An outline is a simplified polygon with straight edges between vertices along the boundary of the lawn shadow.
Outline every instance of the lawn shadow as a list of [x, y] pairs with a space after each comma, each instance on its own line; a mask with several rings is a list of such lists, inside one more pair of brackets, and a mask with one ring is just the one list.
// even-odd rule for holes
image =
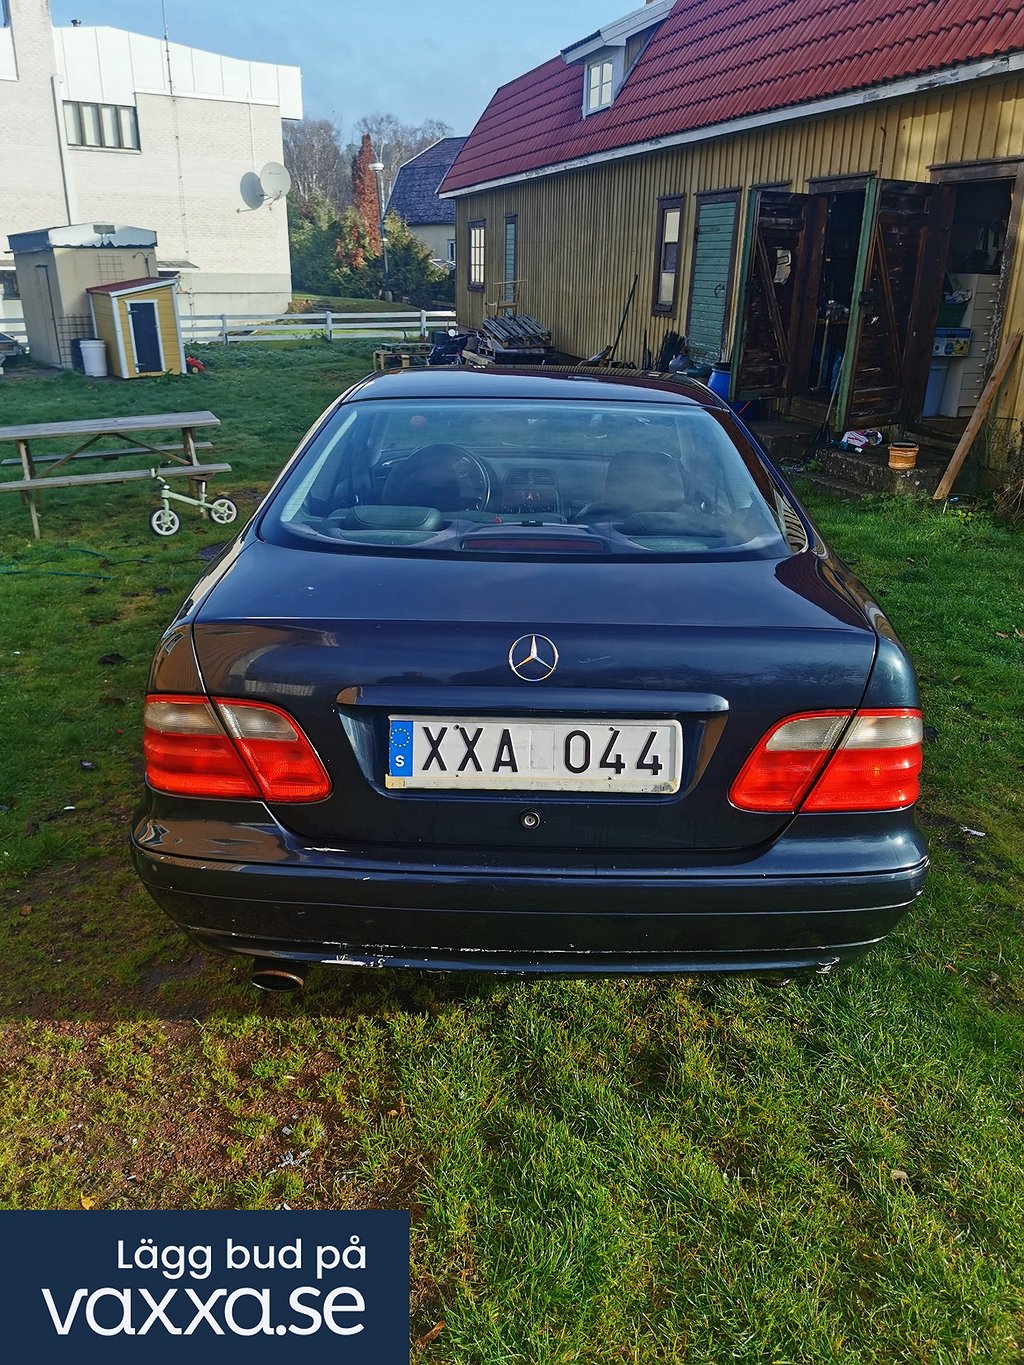
[[498, 980], [482, 973], [431, 973], [426, 971], [309, 966], [304, 989], [293, 992], [266, 992], [250, 984], [251, 957], [223, 955], [192, 942], [162, 914], [141, 887], [125, 856], [103, 856], [73, 869], [46, 869], [33, 875], [16, 894], [0, 896], [0, 924], [6, 940], [0, 968], [0, 1019], [179, 1022], [229, 1018], [322, 1016], [338, 1019], [363, 1015], [435, 1012], [490, 997]]

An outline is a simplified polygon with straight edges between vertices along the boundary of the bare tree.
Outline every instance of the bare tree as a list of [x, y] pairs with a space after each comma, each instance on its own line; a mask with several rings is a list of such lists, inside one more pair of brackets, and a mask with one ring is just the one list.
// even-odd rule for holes
[[292, 178], [294, 197], [301, 202], [322, 198], [334, 206], [339, 212], [351, 203], [351, 177], [350, 164], [340, 145], [340, 130], [327, 119], [308, 120], [285, 122], [283, 130], [284, 160]]
[[436, 141], [451, 134], [451, 127], [441, 120], [429, 119], [418, 125], [402, 124], [392, 113], [377, 113], [360, 119], [356, 125], [356, 133], [369, 135], [373, 148], [385, 168], [383, 174], [385, 199], [389, 194], [400, 166]]

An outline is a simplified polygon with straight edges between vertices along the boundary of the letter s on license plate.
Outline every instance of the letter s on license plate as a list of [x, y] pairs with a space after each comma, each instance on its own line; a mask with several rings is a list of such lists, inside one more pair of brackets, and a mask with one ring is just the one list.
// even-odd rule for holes
[[682, 766], [682, 733], [679, 721], [642, 719], [586, 720], [567, 718], [516, 719], [391, 716], [389, 720], [389, 760], [384, 782], [388, 788], [431, 788], [455, 790], [573, 791], [669, 794], [679, 790]]

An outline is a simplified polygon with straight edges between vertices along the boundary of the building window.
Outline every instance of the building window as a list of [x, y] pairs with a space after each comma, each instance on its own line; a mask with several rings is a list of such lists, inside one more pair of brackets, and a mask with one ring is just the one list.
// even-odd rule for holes
[[468, 223], [468, 288], [472, 290], [483, 290], [485, 285], [485, 266], [484, 245], [486, 220], [475, 220]]
[[675, 312], [678, 293], [683, 196], [661, 197], [658, 201], [658, 223], [655, 250], [655, 273], [653, 297], [653, 313], [671, 314]]
[[0, 297], [7, 299], [13, 299], [20, 298], [20, 292], [18, 286], [17, 277], [15, 271], [5, 271], [0, 272]]
[[587, 111], [594, 111], [610, 105], [612, 100], [613, 65], [611, 60], [600, 60], [589, 65], [587, 69]]
[[136, 108], [129, 106], [118, 106], [66, 101], [64, 107], [66, 137], [69, 145], [110, 149], [140, 150]]
[[456, 238], [449, 238], [447, 241], [447, 260], [449, 265], [454, 267], [456, 260]]

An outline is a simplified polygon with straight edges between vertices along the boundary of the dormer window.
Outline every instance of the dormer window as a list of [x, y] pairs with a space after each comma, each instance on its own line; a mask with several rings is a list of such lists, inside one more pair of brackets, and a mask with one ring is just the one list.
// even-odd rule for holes
[[584, 117], [610, 106], [662, 21], [671, 10], [674, 0], [649, 0], [643, 7], [605, 26], [562, 51], [562, 58], [569, 65], [580, 64], [583, 68], [582, 113]]
[[587, 112], [592, 112], [610, 105], [612, 101], [613, 83], [613, 62], [609, 59], [592, 62], [587, 69]]

